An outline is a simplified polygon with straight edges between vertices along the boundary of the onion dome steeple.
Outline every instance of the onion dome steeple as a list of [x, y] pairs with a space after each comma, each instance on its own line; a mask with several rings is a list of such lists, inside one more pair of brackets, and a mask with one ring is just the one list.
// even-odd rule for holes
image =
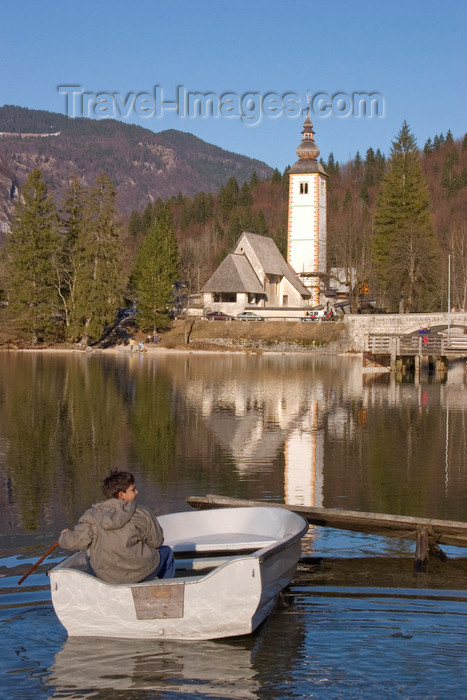
[[319, 147], [315, 144], [313, 126], [309, 114], [309, 107], [307, 107], [307, 114], [303, 125], [302, 136], [302, 140], [296, 151], [299, 158], [313, 159], [316, 160], [319, 155], [320, 151]]
[[313, 125], [310, 118], [309, 107], [307, 107], [307, 112], [305, 120], [303, 124], [302, 139], [296, 150], [299, 159], [292, 167], [289, 172], [290, 174], [299, 173], [311, 173], [318, 172], [326, 176], [327, 174], [321, 163], [317, 161], [320, 151], [314, 140], [314, 136]]

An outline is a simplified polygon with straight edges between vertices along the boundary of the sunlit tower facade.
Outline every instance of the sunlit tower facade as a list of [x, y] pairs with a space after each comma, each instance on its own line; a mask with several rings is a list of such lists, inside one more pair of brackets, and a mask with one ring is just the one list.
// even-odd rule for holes
[[307, 108], [307, 114], [303, 125], [302, 140], [296, 151], [299, 159], [289, 171], [289, 192], [287, 250], [287, 260], [301, 281], [311, 294], [310, 305], [319, 305], [320, 279], [326, 272], [326, 183], [327, 173], [317, 159], [320, 151], [314, 140], [313, 126]]

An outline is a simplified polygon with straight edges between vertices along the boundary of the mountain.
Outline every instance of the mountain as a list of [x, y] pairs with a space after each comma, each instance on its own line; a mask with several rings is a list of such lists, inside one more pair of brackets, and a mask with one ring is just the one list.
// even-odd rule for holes
[[90, 185], [103, 169], [115, 184], [118, 193], [117, 204], [122, 213], [129, 214], [133, 209], [142, 210], [150, 200], [175, 196], [179, 193], [190, 196], [202, 190], [214, 193], [233, 175], [240, 183], [249, 179], [255, 170], [260, 178], [271, 177], [272, 169], [263, 162], [230, 152], [208, 143], [189, 133], [171, 130], [156, 133], [142, 127], [110, 119], [96, 120], [85, 118], [71, 118], [62, 114], [7, 105], [0, 107], [0, 233], [11, 213], [14, 198], [29, 172], [36, 167], [43, 172], [50, 189], [59, 200], [73, 173], [77, 175], [82, 183]]

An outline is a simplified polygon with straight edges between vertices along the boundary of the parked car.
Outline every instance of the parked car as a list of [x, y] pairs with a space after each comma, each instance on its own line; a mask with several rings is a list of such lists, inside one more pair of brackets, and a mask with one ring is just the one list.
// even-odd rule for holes
[[301, 320], [306, 321], [312, 321], [324, 318], [326, 314], [326, 310], [323, 308], [324, 309], [319, 309], [311, 310], [307, 312], [305, 317]]
[[220, 311], [213, 311], [205, 314], [204, 317], [206, 320], [213, 321], [229, 321], [233, 319], [233, 316], [227, 314]]
[[245, 311], [238, 314], [237, 315], [237, 319], [247, 321], [265, 321], [265, 318], [256, 314], [252, 312], [246, 311]]

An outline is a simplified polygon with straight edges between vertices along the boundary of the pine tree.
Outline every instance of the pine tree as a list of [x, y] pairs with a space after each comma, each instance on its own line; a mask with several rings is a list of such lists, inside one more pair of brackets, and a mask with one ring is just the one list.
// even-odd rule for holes
[[333, 152], [330, 152], [326, 166], [326, 170], [329, 176], [330, 175], [337, 174], [339, 171], [339, 165], [338, 161], [335, 161]]
[[170, 323], [170, 313], [173, 302], [173, 285], [179, 278], [179, 251], [173, 228], [169, 204], [164, 209], [163, 214], [154, 220], [147, 235], [143, 240], [137, 252], [134, 268], [132, 275], [137, 293], [138, 315], [139, 326], [144, 330], [156, 332], [168, 327]]
[[213, 198], [211, 194], [200, 191], [194, 196], [191, 210], [192, 219], [197, 222], [204, 224], [211, 218], [213, 211]]
[[80, 184], [77, 177], [73, 175], [69, 186], [65, 192], [62, 213], [62, 244], [59, 259], [59, 269], [60, 283], [59, 290], [65, 316], [65, 332], [68, 339], [73, 340], [73, 335], [70, 331], [70, 321], [75, 315], [75, 295], [77, 276], [77, 268], [76, 251], [78, 243], [83, 234], [85, 219], [85, 190]]
[[369, 193], [368, 184], [366, 180], [364, 180], [361, 187], [360, 192], [360, 197], [365, 204], [369, 205], [370, 201], [370, 197]]
[[433, 145], [430, 137], [429, 137], [425, 144], [424, 149], [424, 154], [426, 155], [430, 155], [433, 151]]
[[260, 235], [268, 236], [269, 232], [267, 223], [266, 218], [262, 209], [260, 209], [256, 217], [254, 231]]
[[383, 298], [392, 308], [396, 308], [402, 292], [408, 309], [415, 311], [421, 303], [425, 308], [433, 303], [439, 271], [439, 252], [431, 221], [427, 184], [422, 174], [419, 154], [415, 139], [405, 121], [396, 139], [392, 145], [389, 169], [382, 181], [375, 217], [375, 233], [373, 241], [373, 258], [376, 270], [379, 276]]
[[251, 190], [255, 189], [258, 185], [259, 185], [260, 181], [256, 172], [254, 170], [250, 178], [249, 185]]
[[239, 189], [237, 181], [235, 177], [231, 176], [227, 182], [226, 185], [221, 187], [219, 193], [219, 205], [221, 210], [224, 215], [229, 215], [237, 204], [237, 200], [239, 193]]
[[235, 210], [230, 218], [226, 231], [226, 242], [230, 252], [233, 247], [241, 234], [244, 230], [244, 226], [242, 218], [239, 211]]
[[381, 152], [379, 148], [378, 148], [375, 155], [375, 182], [378, 183], [380, 182], [384, 175], [386, 170], [386, 160], [385, 156]]
[[246, 207], [253, 205], [253, 198], [251, 194], [250, 188], [247, 182], [245, 181], [240, 189], [238, 198], [238, 202], [239, 206]]
[[136, 210], [132, 210], [130, 217], [129, 226], [128, 230], [130, 236], [137, 236], [143, 232], [143, 227], [142, 218], [140, 214]]
[[351, 192], [349, 188], [347, 188], [345, 192], [343, 204], [343, 207], [344, 211], [349, 209], [352, 203], [352, 196]]
[[275, 168], [272, 174], [271, 178], [271, 182], [277, 184], [281, 183], [282, 181], [282, 176], [280, 172], [277, 168]]
[[7, 238], [5, 250], [7, 273], [6, 284], [9, 300], [9, 309], [15, 316], [22, 330], [29, 335], [33, 343], [57, 338], [60, 334], [58, 285], [57, 266], [60, 247], [59, 231], [59, 221], [55, 206], [40, 170], [35, 169], [28, 176], [22, 190], [22, 197], [17, 207], [11, 230]]
[[464, 185], [462, 175], [456, 171], [455, 167], [459, 162], [459, 155], [455, 147], [446, 153], [440, 179], [442, 185], [446, 190], [449, 196], [453, 196], [462, 189]]
[[117, 309], [121, 302], [123, 287], [123, 275], [121, 261], [121, 252], [117, 222], [117, 211], [115, 205], [115, 189], [106, 174], [102, 172], [88, 192], [86, 202], [83, 227], [75, 246], [76, 279], [74, 312], [70, 320], [70, 328], [73, 338], [85, 342], [98, 342], [107, 326], [114, 320]]
[[142, 224], [142, 232], [147, 233], [151, 225], [153, 218], [153, 209], [151, 203], [148, 203], [144, 210], [141, 218]]
[[361, 179], [361, 175], [363, 167], [363, 162], [360, 154], [358, 150], [352, 165], [355, 180], [358, 181]]

